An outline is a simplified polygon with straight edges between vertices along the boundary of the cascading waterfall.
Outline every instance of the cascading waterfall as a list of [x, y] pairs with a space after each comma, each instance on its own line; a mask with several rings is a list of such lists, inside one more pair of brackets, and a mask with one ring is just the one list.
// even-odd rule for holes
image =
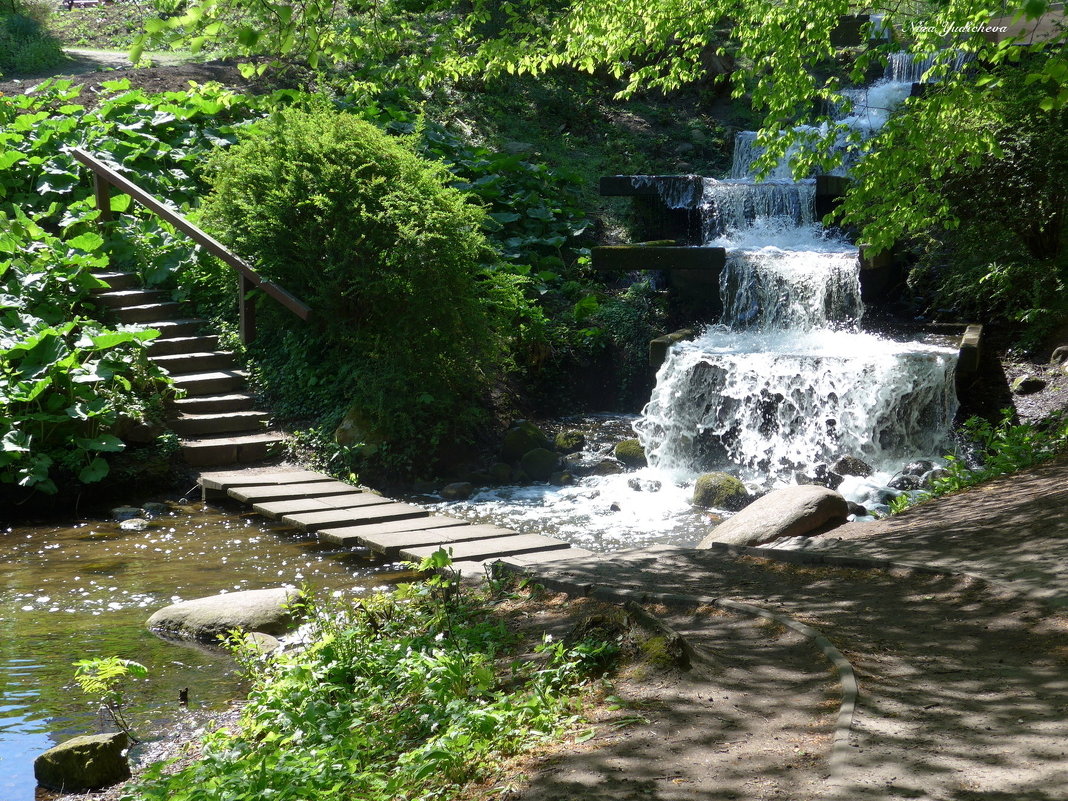
[[[814, 180], [791, 181], [791, 150], [762, 182], [755, 179], [752, 166], [761, 153], [753, 131], [738, 134], [730, 180], [704, 180], [701, 202], [705, 244], [726, 247], [727, 259], [720, 281], [723, 318], [694, 341], [675, 345], [658, 374], [652, 397], [635, 426], [652, 466], [684, 476], [711, 469], [729, 469], [755, 485], [792, 481], [794, 471], [850, 454], [891, 473], [903, 459], [939, 454], [956, 409], [953, 379], [956, 355], [954, 349], [915, 342], [897, 342], [858, 331], [864, 308], [860, 296], [858, 249], [814, 222]], [[878, 130], [931, 64], [908, 56], [892, 60], [886, 78], [864, 89], [851, 91], [838, 120], [863, 138]]]

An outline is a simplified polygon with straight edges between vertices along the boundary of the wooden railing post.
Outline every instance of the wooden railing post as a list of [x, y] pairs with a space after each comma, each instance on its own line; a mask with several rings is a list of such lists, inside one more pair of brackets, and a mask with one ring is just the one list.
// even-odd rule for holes
[[93, 172], [94, 188], [97, 206], [100, 211], [100, 222], [106, 222], [113, 219], [110, 192], [110, 186], [104, 176]]
[[239, 332], [242, 343], [247, 345], [256, 338], [256, 320], [255, 299], [251, 292], [255, 286], [243, 272], [238, 272], [238, 298], [240, 319], [239, 324]]

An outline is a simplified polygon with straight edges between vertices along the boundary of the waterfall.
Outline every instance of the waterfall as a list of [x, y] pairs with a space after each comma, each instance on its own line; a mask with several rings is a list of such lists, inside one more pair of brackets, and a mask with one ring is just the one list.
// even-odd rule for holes
[[[901, 460], [939, 454], [957, 407], [954, 387], [955, 349], [911, 341], [901, 342], [858, 331], [863, 315], [858, 248], [814, 220], [815, 180], [793, 181], [791, 174], [792, 147], [763, 181], [756, 181], [752, 165], [762, 154], [754, 131], [737, 134], [731, 176], [725, 180], [703, 179], [699, 198], [675, 197], [702, 211], [704, 244], [723, 246], [728, 254], [719, 280], [723, 317], [694, 341], [676, 344], [660, 369], [652, 396], [635, 426], [652, 466], [687, 475], [710, 469], [726, 469], [755, 484], [766, 485], [791, 480], [794, 471], [851, 454], [892, 473]], [[934, 62], [903, 55], [892, 59], [884, 79], [848, 93], [836, 121], [863, 139], [877, 131]], [[846, 136], [838, 144], [847, 152], [854, 146]]]

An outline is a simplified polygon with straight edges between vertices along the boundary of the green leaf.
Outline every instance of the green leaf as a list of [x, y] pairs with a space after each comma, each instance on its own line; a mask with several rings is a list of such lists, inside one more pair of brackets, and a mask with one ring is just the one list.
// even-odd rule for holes
[[85, 451], [116, 452], [125, 450], [125, 445], [122, 440], [115, 436], [110, 434], [103, 434], [93, 438], [80, 438], [76, 439], [76, 444]]
[[108, 464], [102, 457], [95, 457], [91, 462], [79, 471], [78, 479], [84, 483], [91, 483], [99, 481], [108, 475], [110, 469]]
[[103, 245], [104, 241], [103, 237], [96, 233], [92, 232], [86, 232], [67, 241], [67, 245], [74, 248], [90, 252], [96, 251]]

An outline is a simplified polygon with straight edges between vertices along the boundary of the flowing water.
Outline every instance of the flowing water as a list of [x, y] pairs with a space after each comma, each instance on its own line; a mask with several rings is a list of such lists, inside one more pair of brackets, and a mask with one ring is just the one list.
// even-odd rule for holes
[[[614, 550], [663, 542], [692, 545], [709, 529], [707, 514], [688, 505], [693, 482], [700, 473], [718, 469], [738, 476], [755, 492], [793, 483], [797, 474], [846, 456], [861, 458], [876, 471], [866, 479], [848, 477], [839, 489], [847, 498], [885, 513], [892, 491], [884, 486], [907, 460], [936, 458], [948, 448], [947, 436], [957, 407], [954, 385], [956, 348], [944, 342], [893, 340], [863, 332], [859, 248], [816, 221], [814, 178], [794, 180], [792, 160], [804, 144], [792, 147], [762, 180], [756, 177], [753, 164], [764, 153], [755, 132], [737, 135], [730, 178], [659, 181], [653, 177], [636, 177], [636, 183], [656, 185], [668, 207], [700, 209], [704, 244], [726, 248], [727, 255], [719, 289], [724, 314], [694, 340], [673, 345], [657, 377], [652, 396], [640, 417], [629, 422], [645, 448], [650, 467], [633, 474], [584, 477], [573, 487], [514, 487], [482, 491], [467, 502], [442, 505], [450, 511], [524, 530], [545, 530], [593, 550]], [[845, 171], [856, 156], [856, 144], [880, 129], [916, 83], [941, 63], [959, 69], [962, 59], [920, 59], [904, 54], [892, 58], [883, 78], [867, 87], [849, 91], [833, 128]], [[798, 126], [802, 139], [825, 135], [832, 127]], [[585, 455], [587, 461], [608, 456], [607, 446], [595, 442]], [[568, 421], [565, 427], [597, 429], [597, 420]]]
[[96, 707], [73, 684], [74, 660], [114, 655], [138, 661], [149, 667], [149, 676], [132, 684], [130, 695], [133, 726], [150, 737], [167, 723], [189, 714], [177, 702], [179, 689], [188, 688], [192, 711], [214, 708], [243, 693], [229, 657], [219, 651], [167, 642], [151, 634], [143, 624], [152, 612], [175, 601], [224, 592], [305, 583], [327, 590], [365, 590], [396, 577], [388, 566], [375, 565], [356, 552], [327, 549], [314, 540], [218, 509], [173, 504], [168, 512], [152, 520], [146, 531], [123, 531], [115, 521], [87, 522], [68, 527], [11, 528], [0, 533], [0, 800], [29, 801], [34, 798], [33, 758], [69, 736], [97, 731]]

